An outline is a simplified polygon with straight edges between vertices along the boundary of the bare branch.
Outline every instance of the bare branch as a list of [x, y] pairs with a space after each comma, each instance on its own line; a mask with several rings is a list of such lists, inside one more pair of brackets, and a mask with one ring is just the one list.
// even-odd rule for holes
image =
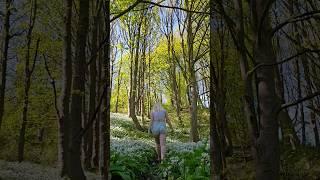
[[26, 32], [25, 28], [24, 30], [20, 31], [21, 32], [16, 32], [10, 35], [9, 38], [10, 39], [11, 39], [17, 36], [21, 36], [22, 34]]
[[252, 69], [253, 70], [248, 71], [247, 76], [247, 77], [252, 75], [255, 71], [262, 67], [273, 66], [282, 64], [291, 60], [301, 55], [308, 53], [316, 52], [320, 52], [320, 50], [318, 49], [316, 50], [306, 49], [301, 52], [297, 53], [297, 54], [283, 60], [275, 63], [271, 63], [269, 64], [263, 63], [259, 64]]
[[146, 1], [142, 0], [141, 3], [146, 3], [156, 6], [163, 8], [175, 9], [180, 10], [187, 12], [202, 14], [205, 14], [210, 15], [210, 13], [208, 12], [194, 11], [179, 7], [172, 6], [162, 5], [159, 3], [152, 2], [150, 1]]
[[38, 54], [40, 39], [39, 37], [36, 44], [36, 49], [33, 61], [32, 67], [30, 73], [30, 77], [33, 72], [35, 68], [36, 61]]
[[293, 102], [281, 105], [280, 110], [279, 108], [279, 112], [283, 109], [296, 105], [305, 101], [313, 98], [320, 95], [320, 91], [319, 91], [317, 92], [316, 92], [303, 98], [297, 100]]
[[271, 31], [271, 35], [274, 35], [277, 31], [281, 29], [285, 26], [291, 23], [293, 23], [301, 21], [307, 20], [311, 18], [314, 18], [314, 15], [319, 14], [320, 14], [320, 10], [314, 10], [316, 11], [312, 11], [304, 13], [300, 15], [294, 16], [281, 23], [272, 29], [274, 30]]
[[44, 61], [45, 67], [46, 70], [50, 79], [50, 82], [52, 86], [54, 95], [54, 104], [57, 116], [59, 120], [61, 119], [61, 115], [57, 104], [57, 93], [55, 84], [55, 80], [52, 75], [50, 71], [47, 63], [47, 59], [45, 55], [43, 54]]
[[115, 16], [110, 20], [110, 23], [124, 15], [131, 10], [135, 8], [138, 4], [142, 2], [142, 0], [138, 0], [126, 9]]

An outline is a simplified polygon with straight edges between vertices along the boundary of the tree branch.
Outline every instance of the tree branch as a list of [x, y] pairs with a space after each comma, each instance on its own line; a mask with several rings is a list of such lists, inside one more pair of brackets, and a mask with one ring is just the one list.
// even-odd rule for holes
[[126, 9], [115, 16], [111, 19], [110, 18], [110, 23], [124, 15], [131, 10], [135, 8], [138, 4], [142, 2], [142, 0], [138, 0]]
[[305, 101], [313, 98], [320, 95], [320, 91], [316, 92], [303, 98], [297, 100], [293, 102], [281, 105], [281, 106], [278, 112], [279, 112], [284, 109], [292, 106], [296, 105]]
[[30, 73], [30, 77], [33, 72], [35, 68], [36, 61], [38, 53], [39, 48], [40, 38], [38, 38], [36, 45], [36, 49], [33, 62], [32, 67]]
[[320, 10], [314, 10], [316, 11], [312, 11], [304, 13], [300, 15], [294, 16], [281, 23], [272, 29], [271, 33], [272, 37], [278, 30], [282, 29], [282, 28], [290, 23], [293, 23], [301, 21], [307, 20], [311, 18], [314, 18], [315, 13], [316, 14], [320, 14]]
[[57, 93], [55, 84], [55, 80], [52, 75], [50, 71], [47, 63], [47, 59], [45, 55], [43, 53], [45, 68], [50, 79], [50, 82], [52, 86], [54, 95], [54, 104], [56, 112], [57, 115], [59, 120], [61, 119], [61, 115], [57, 104]]
[[271, 63], [269, 64], [263, 63], [259, 64], [252, 69], [253, 70], [248, 71], [247, 76], [248, 77], [252, 75], [256, 70], [262, 67], [271, 66], [279, 65], [289, 61], [297, 57], [306, 53], [319, 52], [320, 52], [320, 49], [314, 50], [310, 49], [306, 49], [301, 52], [297, 53], [297, 54], [283, 60], [275, 63]]
[[194, 11], [179, 7], [172, 6], [162, 5], [159, 3], [157, 3], [149, 1], [142, 0], [141, 3], [146, 3], [156, 6], [163, 8], [175, 9], [180, 10], [187, 12], [202, 14], [205, 14], [210, 15], [210, 13], [208, 12]]

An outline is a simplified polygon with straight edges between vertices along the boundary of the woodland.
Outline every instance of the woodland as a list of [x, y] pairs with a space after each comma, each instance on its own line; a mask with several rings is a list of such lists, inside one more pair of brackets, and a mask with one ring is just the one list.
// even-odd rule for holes
[[[320, 1], [316, 0], [123, 0], [0, 0], [0, 180], [69, 179], [73, 180], [96, 179], [122, 179], [126, 180], [161, 179], [198, 180], [203, 179], [222, 180], [255, 179], [259, 180], [298, 179], [320, 179], [320, 141], [319, 137], [320, 101], [320, 17]], [[157, 164], [154, 138], [148, 132], [152, 107], [157, 102], [161, 102], [168, 113], [174, 128], [168, 130], [166, 159]]]

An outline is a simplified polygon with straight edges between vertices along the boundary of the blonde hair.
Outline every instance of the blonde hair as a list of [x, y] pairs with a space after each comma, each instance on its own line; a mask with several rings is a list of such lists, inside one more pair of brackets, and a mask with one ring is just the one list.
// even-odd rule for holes
[[154, 104], [152, 110], [152, 112], [157, 112], [165, 110], [164, 109], [161, 104], [161, 103], [158, 102]]

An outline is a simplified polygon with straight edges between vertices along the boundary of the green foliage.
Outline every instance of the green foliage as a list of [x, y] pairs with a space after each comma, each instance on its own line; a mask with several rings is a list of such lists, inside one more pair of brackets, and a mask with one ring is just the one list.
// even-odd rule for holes
[[209, 162], [208, 145], [206, 141], [195, 143], [182, 143], [168, 144], [168, 151], [167, 156], [165, 160], [159, 167], [156, 172], [159, 176], [163, 178], [174, 179], [183, 179], [187, 180], [196, 179], [209, 179], [210, 175]]
[[[136, 179], [139, 177], [152, 175], [158, 177], [175, 179], [179, 177], [183, 179], [208, 179], [209, 175], [209, 157], [208, 153], [209, 149], [208, 144], [206, 140], [195, 143], [183, 143], [179, 141], [180, 138], [187, 141], [188, 136], [188, 129], [179, 127], [175, 128], [175, 133], [170, 132], [167, 141], [167, 156], [165, 161], [157, 167], [152, 167], [151, 162], [155, 159], [156, 153], [154, 147], [153, 138], [145, 132], [138, 131], [135, 129], [131, 119], [121, 114], [117, 114], [111, 113], [111, 131], [112, 140], [111, 147], [111, 172], [113, 176], [119, 175], [124, 179]], [[183, 137], [184, 133], [187, 137]]]

